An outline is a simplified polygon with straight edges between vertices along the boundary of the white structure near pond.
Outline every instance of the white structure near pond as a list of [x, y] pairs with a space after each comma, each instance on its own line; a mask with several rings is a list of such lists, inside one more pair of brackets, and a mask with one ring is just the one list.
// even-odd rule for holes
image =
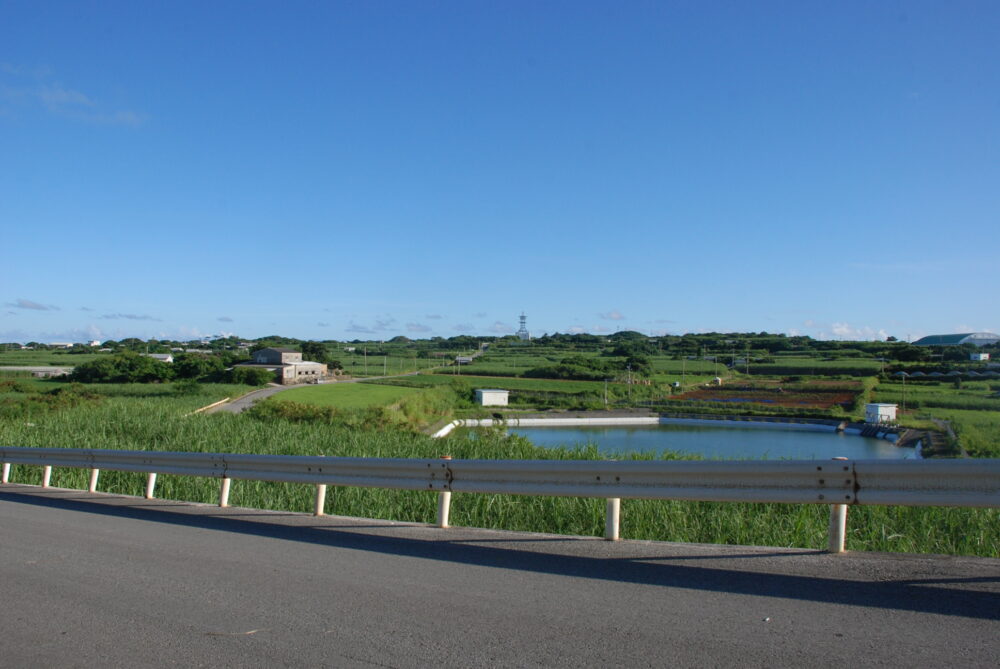
[[876, 424], [895, 423], [896, 419], [897, 408], [897, 404], [877, 403], [867, 403], [865, 413], [865, 422], [871, 424]]
[[475, 389], [476, 403], [482, 406], [508, 406], [509, 391], [498, 389]]

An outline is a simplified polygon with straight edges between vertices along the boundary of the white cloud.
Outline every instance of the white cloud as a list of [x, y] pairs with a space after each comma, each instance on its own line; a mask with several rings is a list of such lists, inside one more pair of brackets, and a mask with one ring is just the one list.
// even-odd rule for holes
[[617, 310], [613, 310], [606, 313], [598, 314], [599, 317], [606, 320], [612, 320], [617, 321], [624, 320], [626, 317]]
[[869, 326], [855, 327], [847, 323], [832, 323], [831, 330], [835, 338], [851, 340], [884, 340], [889, 334], [883, 329], [875, 329]]
[[110, 314], [105, 314], [99, 317], [102, 319], [113, 320], [123, 319], [137, 321], [145, 321], [162, 322], [162, 319], [156, 318], [148, 315], [144, 315], [124, 313], [114, 313]]
[[230, 317], [226, 316], [219, 316], [217, 320], [221, 322], [232, 323], [233, 321], [234, 320]]
[[457, 332], [464, 333], [470, 332], [476, 328], [473, 324], [465, 323], [460, 323], [455, 325], [454, 325], [452, 329]]
[[582, 334], [586, 333], [585, 327], [577, 326], [573, 326], [568, 329], [568, 334]]
[[25, 109], [40, 108], [53, 115], [84, 122], [105, 125], [139, 126], [147, 120], [145, 115], [129, 109], [110, 109], [88, 94], [52, 79], [51, 74], [46, 68], [29, 68], [7, 63], [0, 63], [0, 73], [14, 76], [35, 78], [37, 83], [28, 86], [26, 81], [18, 86], [10, 86], [0, 85], [0, 99]]
[[488, 329], [488, 331], [493, 333], [500, 334], [509, 334], [514, 332], [515, 328], [511, 325], [504, 323], [500, 321], [495, 321]]
[[428, 315], [425, 315], [425, 318], [429, 320], [440, 320], [444, 317], [443, 316], [439, 314], [432, 314]]
[[6, 306], [21, 309], [46, 311], [53, 310], [59, 311], [59, 307], [52, 305], [45, 305], [30, 300], [18, 299], [15, 302], [6, 304]]
[[417, 333], [422, 333], [429, 332], [433, 329], [423, 324], [417, 323], [412, 322], [410, 323], [406, 323], [406, 328], [408, 332]]

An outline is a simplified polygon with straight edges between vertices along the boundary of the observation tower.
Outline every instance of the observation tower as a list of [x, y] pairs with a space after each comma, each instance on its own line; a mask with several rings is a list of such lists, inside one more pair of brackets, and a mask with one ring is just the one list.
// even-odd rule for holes
[[520, 325], [519, 329], [516, 334], [519, 339], [523, 341], [530, 341], [530, 335], [526, 327], [526, 317], [523, 311], [520, 317]]

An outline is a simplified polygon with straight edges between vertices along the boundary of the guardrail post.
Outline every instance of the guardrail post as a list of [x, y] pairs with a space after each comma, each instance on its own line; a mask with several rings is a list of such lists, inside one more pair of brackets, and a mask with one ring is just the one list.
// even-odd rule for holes
[[620, 498], [608, 498], [606, 501], [606, 513], [605, 540], [611, 541], [615, 541], [619, 540], [620, 521]]
[[437, 527], [442, 528], [449, 528], [449, 523], [451, 492], [449, 491], [441, 491], [438, 498]]
[[[438, 500], [437, 521], [436, 525], [440, 528], [448, 528], [449, 524], [451, 491], [449, 490], [439, 492]], [[452, 458], [449, 454], [439, 458], [443, 460], [451, 460]]]
[[845, 551], [847, 511], [848, 507], [846, 504], [832, 504], [831, 509], [829, 527], [828, 548], [828, 552], [833, 553], [841, 553]]
[[155, 483], [156, 485], [157, 474], [151, 471], [148, 475], [145, 496], [146, 499], [153, 499], [154, 495]]
[[100, 470], [96, 468], [92, 468], [90, 471], [90, 476], [89, 480], [88, 491], [92, 493], [96, 492]]
[[324, 515], [327, 490], [327, 484], [317, 484], [316, 489], [316, 494], [314, 512], [314, 516], [320, 516]]
[[229, 499], [231, 479], [223, 476], [222, 480], [220, 492], [219, 507], [225, 508], [229, 506]]
[[[841, 553], [845, 552], [846, 536], [847, 505], [843, 504], [832, 504], [831, 508], [828, 535], [828, 552], [833, 553]], [[833, 460], [838, 461], [845, 461], [849, 458], [843, 457], [834, 457]]]
[[49, 487], [51, 478], [52, 470], [52, 466], [48, 465], [43, 467], [43, 472], [42, 487], [45, 488]]
[[9, 463], [2, 463], [2, 473], [0, 473], [0, 483], [4, 484], [9, 483], [11, 464]]

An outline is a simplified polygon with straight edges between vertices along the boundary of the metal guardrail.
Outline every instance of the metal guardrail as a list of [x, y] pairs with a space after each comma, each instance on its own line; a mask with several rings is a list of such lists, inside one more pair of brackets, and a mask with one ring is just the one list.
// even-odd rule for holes
[[126, 451], [107, 449], [73, 449], [1, 447], [2, 483], [9, 482], [11, 465], [43, 466], [43, 486], [48, 486], [53, 466], [91, 470], [89, 490], [95, 493], [100, 469], [147, 473], [146, 498], [153, 498], [157, 473], [222, 479], [219, 506], [227, 506], [231, 479], [311, 484], [317, 487], [315, 515], [323, 514], [327, 485], [433, 491], [439, 494], [437, 526], [447, 528], [451, 492], [605, 498], [607, 502], [606, 539], [618, 539], [621, 498], [700, 501], [826, 504], [831, 506], [829, 551], [844, 551], [847, 505], [1000, 507], [1000, 460], [898, 461], [872, 460], [772, 461], [634, 461], [393, 459], [205, 453]]

